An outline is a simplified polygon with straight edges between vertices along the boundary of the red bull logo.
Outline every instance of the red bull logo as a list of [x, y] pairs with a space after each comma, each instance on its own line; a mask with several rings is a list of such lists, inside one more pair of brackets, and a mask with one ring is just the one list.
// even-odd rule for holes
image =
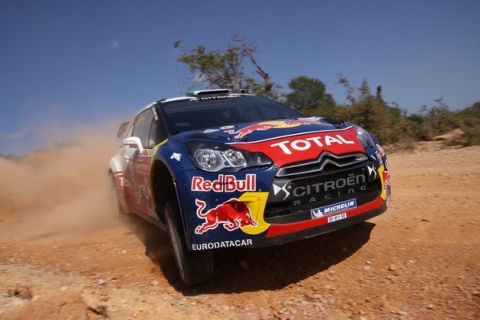
[[235, 134], [235, 138], [239, 139], [244, 137], [249, 134], [256, 131], [266, 131], [272, 129], [279, 128], [277, 129], [284, 128], [290, 128], [297, 127], [303, 125], [308, 125], [319, 122], [320, 118], [317, 117], [313, 118], [305, 118], [286, 120], [278, 120], [262, 122], [255, 124], [247, 126], [238, 130], [227, 130], [224, 132], [231, 134]]
[[252, 218], [249, 208], [245, 203], [238, 200], [238, 199], [233, 198], [205, 212], [206, 204], [204, 201], [196, 199], [195, 202], [197, 209], [196, 213], [198, 218], [205, 220], [203, 223], [195, 228], [195, 234], [202, 234], [210, 230], [216, 229], [221, 223], [227, 231], [232, 231], [247, 226], [255, 226], [257, 225], [256, 221]]
[[214, 180], [215, 181], [207, 180], [200, 176], [195, 176], [192, 178], [191, 189], [192, 191], [205, 192], [213, 191], [214, 192], [224, 192], [247, 191], [256, 191], [256, 174], [247, 174], [245, 180], [241, 180], [232, 175], [225, 175], [220, 174], [218, 179]]

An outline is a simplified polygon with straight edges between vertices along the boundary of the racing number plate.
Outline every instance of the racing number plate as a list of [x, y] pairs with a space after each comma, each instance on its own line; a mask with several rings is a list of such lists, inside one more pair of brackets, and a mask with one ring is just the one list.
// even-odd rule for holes
[[343, 213], [342, 213], [334, 215], [328, 217], [328, 223], [330, 223], [345, 219], [347, 218], [347, 213], [345, 212]]

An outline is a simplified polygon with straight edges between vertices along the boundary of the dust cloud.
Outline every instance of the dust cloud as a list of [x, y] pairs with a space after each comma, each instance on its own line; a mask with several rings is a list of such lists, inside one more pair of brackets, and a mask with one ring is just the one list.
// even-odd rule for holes
[[110, 135], [97, 130], [88, 130], [68, 138], [68, 142], [59, 144], [55, 147], [35, 151], [19, 159], [9, 159], [0, 157], [0, 225], [4, 225], [1, 237], [30, 238], [58, 232], [87, 231], [93, 228], [102, 227], [116, 221], [116, 211], [112, 198], [110, 181], [108, 177], [108, 162], [118, 149], [119, 144], [114, 135]]

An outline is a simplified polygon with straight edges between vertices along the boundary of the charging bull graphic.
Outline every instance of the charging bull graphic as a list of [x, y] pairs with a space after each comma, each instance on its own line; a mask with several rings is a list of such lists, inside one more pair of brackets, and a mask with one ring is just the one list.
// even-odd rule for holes
[[206, 206], [206, 202], [196, 199], [195, 203], [197, 206], [196, 214], [200, 219], [204, 219], [206, 221], [201, 225], [196, 227], [195, 232], [197, 234], [202, 234], [210, 230], [217, 228], [219, 224], [223, 224], [223, 226], [226, 230], [231, 231], [247, 226], [256, 226], [257, 224], [251, 215], [249, 208], [245, 203], [238, 200], [238, 199], [233, 198], [206, 212], [203, 212]]
[[239, 139], [244, 137], [249, 134], [255, 131], [264, 131], [276, 128], [289, 128], [296, 127], [302, 125], [309, 125], [317, 122], [321, 119], [317, 117], [311, 118], [304, 118], [288, 120], [280, 120], [268, 121], [255, 124], [247, 126], [236, 131], [234, 130], [227, 130], [224, 132], [231, 134], [235, 134], [235, 138]]

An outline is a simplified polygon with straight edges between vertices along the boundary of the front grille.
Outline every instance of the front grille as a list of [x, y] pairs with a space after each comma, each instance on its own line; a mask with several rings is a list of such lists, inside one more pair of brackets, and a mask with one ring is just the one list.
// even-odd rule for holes
[[291, 177], [299, 175], [310, 174], [325, 171], [334, 170], [359, 164], [360, 163], [369, 161], [366, 155], [362, 153], [356, 153], [341, 155], [336, 155], [332, 153], [328, 152], [323, 152], [316, 160], [307, 162], [299, 163], [282, 167], [277, 173], [277, 177]]
[[313, 175], [303, 176], [299, 176], [288, 179], [279, 178], [275, 179], [270, 194], [265, 211], [265, 221], [268, 223], [278, 224], [289, 223], [311, 219], [311, 210], [317, 208], [353, 199], [356, 199], [357, 207], [374, 200], [380, 194], [381, 188], [381, 182], [373, 165], [367, 161], [358, 165], [353, 165], [333, 171], [325, 171]]

